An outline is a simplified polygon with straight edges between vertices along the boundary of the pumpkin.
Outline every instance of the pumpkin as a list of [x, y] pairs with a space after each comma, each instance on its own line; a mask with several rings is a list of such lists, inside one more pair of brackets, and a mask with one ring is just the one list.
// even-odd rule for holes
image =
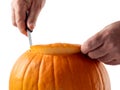
[[67, 43], [54, 43], [52, 44], [34, 45], [28, 50], [21, 55], [15, 63], [12, 69], [10, 74], [9, 85], [9, 90], [111, 90], [110, 81], [107, 71], [104, 65], [100, 62], [96, 60], [92, 60], [86, 56], [81, 53], [80, 49], [80, 45]]

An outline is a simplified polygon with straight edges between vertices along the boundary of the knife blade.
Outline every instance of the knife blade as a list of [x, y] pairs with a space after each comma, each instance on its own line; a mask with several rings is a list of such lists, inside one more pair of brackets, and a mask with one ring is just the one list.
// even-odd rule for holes
[[31, 32], [28, 28], [27, 31], [27, 33], [29, 41], [30, 48], [32, 45], [32, 41]]

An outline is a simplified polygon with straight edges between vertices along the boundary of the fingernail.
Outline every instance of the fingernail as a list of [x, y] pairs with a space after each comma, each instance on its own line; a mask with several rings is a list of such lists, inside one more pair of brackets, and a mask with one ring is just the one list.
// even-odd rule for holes
[[35, 24], [34, 23], [30, 23], [29, 26], [30, 30], [33, 30], [35, 26]]

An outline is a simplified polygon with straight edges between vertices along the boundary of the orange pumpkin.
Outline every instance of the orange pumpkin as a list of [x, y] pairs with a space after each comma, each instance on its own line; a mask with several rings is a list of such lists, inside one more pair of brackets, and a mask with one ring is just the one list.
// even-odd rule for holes
[[56, 44], [38, 45], [31, 46], [30, 50], [26, 51], [24, 54], [20, 56], [14, 65], [10, 75], [9, 86], [9, 90], [111, 90], [110, 87], [110, 82], [108, 74], [106, 70], [106, 69], [102, 63], [96, 60], [92, 60], [80, 52], [80, 45], [63, 43], [54, 43]]

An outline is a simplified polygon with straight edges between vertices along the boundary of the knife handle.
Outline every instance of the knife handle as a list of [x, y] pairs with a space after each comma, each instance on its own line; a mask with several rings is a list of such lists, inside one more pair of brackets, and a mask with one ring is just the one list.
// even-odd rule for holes
[[26, 29], [29, 41], [29, 45], [32, 46], [32, 41], [31, 34], [32, 30], [29, 29], [27, 25], [28, 13], [29, 12], [26, 12], [26, 16], [25, 21]]
[[27, 24], [28, 16], [28, 12], [26, 12], [26, 16], [25, 20], [26, 32], [27, 30], [31, 32], [32, 32], [32, 30], [28, 28]]

